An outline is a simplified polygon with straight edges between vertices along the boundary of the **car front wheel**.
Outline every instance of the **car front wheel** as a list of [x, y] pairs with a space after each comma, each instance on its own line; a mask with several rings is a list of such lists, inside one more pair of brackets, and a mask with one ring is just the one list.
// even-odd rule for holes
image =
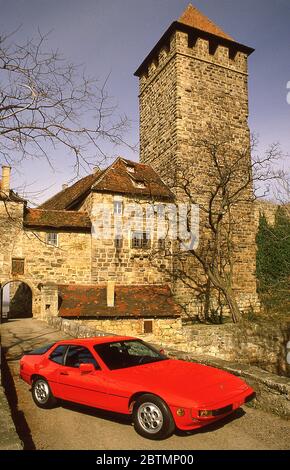
[[146, 438], [154, 440], [159, 440], [168, 438], [173, 432], [175, 428], [175, 424], [171, 413], [168, 407], [163, 400], [156, 396], [151, 394], [145, 394], [137, 399], [134, 405], [133, 412], [133, 416], [134, 426], [137, 433]]
[[43, 408], [49, 408], [53, 407], [56, 403], [56, 400], [51, 391], [49, 385], [45, 379], [41, 378], [37, 378], [37, 379], [33, 381], [32, 388], [32, 396], [35, 403], [38, 407]]

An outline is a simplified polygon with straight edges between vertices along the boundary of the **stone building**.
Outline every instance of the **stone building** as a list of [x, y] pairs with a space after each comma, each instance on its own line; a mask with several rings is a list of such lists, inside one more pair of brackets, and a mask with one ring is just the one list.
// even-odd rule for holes
[[[67, 187], [36, 209], [29, 208], [26, 202], [10, 189], [10, 168], [3, 167], [0, 198], [0, 284], [12, 281], [26, 284], [32, 292], [32, 310], [34, 316], [56, 315], [88, 322], [97, 322], [100, 328], [120, 333], [139, 334], [153, 331], [161, 336], [167, 333], [178, 335], [185, 304], [191, 313], [197, 311], [192, 289], [176, 280], [174, 259], [168, 255], [174, 250], [174, 244], [159, 239], [156, 227], [159, 206], [185, 201], [180, 193], [169, 189], [170, 175], [181, 162], [189, 162], [201, 187], [206, 187], [209, 162], [195, 148], [195, 140], [205, 134], [209, 125], [221, 131], [226, 130], [230, 132], [236, 149], [247, 147], [249, 143], [247, 82], [248, 78], [247, 60], [253, 49], [238, 43], [190, 5], [179, 19], [172, 24], [142, 63], [135, 74], [140, 80], [140, 163], [132, 162], [120, 157], [105, 170], [97, 170], [71, 186]], [[236, 206], [237, 220], [234, 230], [238, 248], [235, 252], [233, 282], [240, 306], [257, 306], [255, 270], [256, 251], [254, 210], [249, 202]], [[115, 231], [118, 217], [128, 226], [131, 217], [125, 208], [134, 203], [152, 205], [153, 223], [150, 234], [144, 229], [130, 228], [121, 236]], [[109, 208], [109, 217], [114, 216], [113, 233], [105, 237], [96, 236], [95, 229], [100, 230], [101, 208], [105, 206]], [[205, 197], [202, 191], [195, 196], [201, 205]], [[189, 259], [187, 268], [195, 273], [196, 267]], [[205, 235], [201, 226], [201, 238]], [[155, 249], [154, 257], [149, 255]]]
[[[248, 71], [247, 60], [253, 49], [238, 43], [193, 7], [189, 5], [178, 21], [172, 24], [142, 63], [135, 74], [140, 80], [140, 162], [149, 164], [159, 172], [165, 182], [170, 181], [172, 168], [190, 164], [193, 168], [194, 180], [199, 182], [191, 187], [198, 205], [206, 205], [208, 196], [204, 190], [208, 186], [210, 162], [208, 158], [196, 144], [202, 138], [206, 137], [209, 127], [223, 136], [228, 135], [232, 141], [231, 148], [234, 153], [250, 147], [250, 134], [248, 124]], [[236, 291], [239, 303], [243, 307], [258, 305], [256, 290], [255, 265], [256, 252], [254, 222], [254, 207], [248, 202], [236, 204], [235, 213], [236, 219], [233, 230], [238, 248], [234, 254], [233, 286]], [[181, 285], [175, 290], [180, 302], [186, 303], [191, 289]], [[188, 261], [188, 270], [198, 272], [198, 268], [194, 262]], [[201, 239], [205, 237], [204, 225], [201, 221]], [[249, 196], [253, 189], [249, 184], [247, 190]], [[182, 199], [185, 195], [177, 193], [177, 199]], [[249, 153], [245, 158], [251, 159]]]

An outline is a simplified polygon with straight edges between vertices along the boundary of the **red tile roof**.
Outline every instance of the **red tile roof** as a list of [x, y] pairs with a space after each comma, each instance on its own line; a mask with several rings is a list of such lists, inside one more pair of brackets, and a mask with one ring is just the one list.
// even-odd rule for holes
[[249, 56], [254, 50], [254, 49], [237, 42], [197, 9], [190, 4], [181, 16], [178, 21], [174, 21], [165, 32], [161, 38], [143, 61], [136, 71], [134, 75], [140, 77], [144, 72], [148, 72], [148, 65], [157, 57], [160, 50], [165, 45], [169, 46], [172, 35], [177, 31], [181, 31], [190, 35], [192, 34], [198, 37], [201, 37], [208, 40], [212, 40], [217, 43], [234, 50], [241, 51]]
[[[118, 158], [114, 163], [105, 170], [89, 175], [67, 188], [58, 193], [40, 206], [39, 209], [62, 210], [75, 208], [76, 204], [87, 196], [91, 190], [101, 192], [105, 192], [147, 197], [173, 199], [173, 194], [163, 182], [156, 172], [150, 166], [126, 160], [122, 158]], [[138, 187], [138, 182], [145, 183], [143, 188]], [[128, 172], [128, 167], [134, 168], [134, 173]]]
[[[134, 162], [119, 157], [101, 176], [93, 185], [92, 189], [99, 192], [108, 192], [126, 194], [133, 196], [139, 196], [153, 198], [161, 198], [172, 199], [174, 198], [173, 194], [161, 179], [151, 166]], [[137, 186], [141, 184], [142, 188]]]
[[233, 38], [226, 33], [206, 16], [200, 12], [197, 8], [193, 7], [190, 3], [179, 19], [178, 22], [182, 23], [205, 32], [207, 32], [226, 39], [233, 41]]
[[64, 317], [81, 317], [104, 318], [108, 317], [129, 318], [179, 317], [182, 312], [181, 308], [175, 301], [168, 285], [158, 286], [153, 285], [133, 286], [115, 286], [115, 307], [107, 307], [106, 286], [58, 285], [59, 291], [60, 303], [59, 316]]
[[91, 222], [87, 214], [82, 212], [73, 211], [55, 210], [31, 209], [27, 209], [24, 218], [24, 227], [44, 228], [65, 229], [67, 228], [72, 230], [75, 229], [80, 229], [90, 231], [91, 227]]
[[102, 172], [99, 171], [85, 177], [75, 183], [67, 188], [61, 191], [39, 206], [39, 208], [44, 209], [60, 210], [64, 210], [68, 208], [81, 197], [85, 197], [86, 194], [88, 194], [91, 188], [92, 184], [96, 182]]

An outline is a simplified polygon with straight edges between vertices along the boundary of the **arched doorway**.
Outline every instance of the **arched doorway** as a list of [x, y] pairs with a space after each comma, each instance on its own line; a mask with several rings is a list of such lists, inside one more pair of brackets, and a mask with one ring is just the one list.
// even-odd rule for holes
[[13, 280], [2, 284], [1, 289], [1, 320], [19, 318], [32, 318], [32, 300], [33, 295], [30, 286], [25, 282], [17, 280]]

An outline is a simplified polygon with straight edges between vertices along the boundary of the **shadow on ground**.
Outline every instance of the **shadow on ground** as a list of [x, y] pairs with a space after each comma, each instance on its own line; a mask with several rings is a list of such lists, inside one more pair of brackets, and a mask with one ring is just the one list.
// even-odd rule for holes
[[2, 380], [2, 383], [7, 399], [11, 412], [11, 414], [15, 427], [17, 433], [24, 446], [24, 450], [34, 450], [36, 449], [32, 439], [31, 433], [24, 415], [23, 412], [18, 409], [18, 400], [14, 382], [12, 375], [6, 361], [4, 348], [2, 348], [1, 353]]

